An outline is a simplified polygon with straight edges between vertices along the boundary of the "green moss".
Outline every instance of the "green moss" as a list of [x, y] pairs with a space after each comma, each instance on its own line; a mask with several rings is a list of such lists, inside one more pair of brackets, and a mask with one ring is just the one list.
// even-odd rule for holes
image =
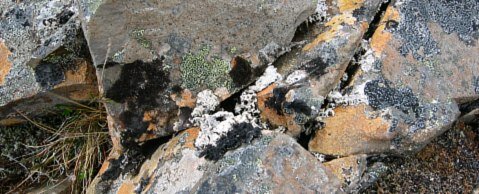
[[205, 46], [196, 54], [186, 54], [183, 58], [180, 68], [182, 75], [182, 84], [183, 88], [194, 89], [210, 88], [211, 89], [222, 87], [227, 87], [225, 88], [231, 89], [233, 84], [231, 79], [228, 74], [231, 69], [230, 63], [226, 61], [219, 58], [213, 57], [212, 59], [208, 59], [210, 52], [210, 46]]
[[150, 49], [152, 45], [151, 41], [144, 37], [144, 34], [145, 30], [143, 29], [135, 29], [137, 30], [133, 30], [130, 34], [130, 36], [134, 38], [141, 46], [145, 48]]

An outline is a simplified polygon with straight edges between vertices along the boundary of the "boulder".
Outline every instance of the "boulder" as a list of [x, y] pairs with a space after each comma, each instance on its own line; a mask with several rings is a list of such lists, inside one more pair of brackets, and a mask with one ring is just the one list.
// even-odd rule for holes
[[281, 192], [330, 193], [339, 191], [339, 181], [330, 170], [320, 163], [317, 159], [301, 146], [292, 138], [286, 135], [264, 131], [262, 137], [254, 139], [250, 144], [245, 144], [234, 150], [229, 150], [223, 157], [216, 161], [198, 157], [198, 153], [194, 145], [199, 133], [199, 128], [193, 128], [182, 132], [167, 143], [161, 146], [136, 170], [131, 171], [118, 165], [115, 160], [111, 160], [103, 166], [100, 174], [89, 189], [89, 193], [132, 193], [136, 192], [147, 193], [247, 193]]
[[477, 26], [479, 22], [476, 11], [479, 7], [478, 1], [410, 1], [391, 3], [383, 15], [371, 39], [363, 45], [365, 53], [358, 58], [360, 67], [349, 84], [344, 90], [333, 92], [330, 96], [331, 101], [338, 105], [335, 116], [325, 119], [325, 128], [318, 131], [309, 144], [310, 151], [326, 154], [345, 156], [364, 153], [369, 154], [380, 153], [405, 154], [418, 151], [432, 139], [448, 129], [460, 114], [458, 103], [463, 103], [479, 97], [478, 83], [479, 59], [475, 56], [479, 51], [477, 41], [478, 33]]
[[289, 47], [298, 26], [314, 13], [315, 5], [311, 0], [287, 1], [257, 1], [253, 0], [241, 1], [206, 0], [194, 1], [144, 1], [82, 0], [80, 4], [82, 16], [82, 26], [96, 67], [102, 93], [107, 100], [107, 106], [113, 137], [125, 147], [126, 142], [143, 142], [192, 127], [189, 118], [199, 92], [209, 89], [222, 101], [248, 85], [261, 75], [267, 65]]
[[61, 98], [68, 98], [72, 100], [87, 100], [98, 93], [96, 78], [90, 59], [86, 43], [83, 38], [78, 17], [78, 11], [72, 1], [67, 0], [55, 1], [44, 0], [32, 2], [4, 1], [0, 2], [0, 52], [0, 125], [15, 124], [20, 116], [17, 112], [22, 112], [22, 114], [35, 116], [41, 113], [43, 109], [50, 108], [59, 103], [68, 103]]

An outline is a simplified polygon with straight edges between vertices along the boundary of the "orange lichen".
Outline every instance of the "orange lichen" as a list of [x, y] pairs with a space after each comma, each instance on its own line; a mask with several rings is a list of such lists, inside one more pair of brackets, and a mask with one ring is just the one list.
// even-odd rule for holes
[[294, 119], [296, 115], [292, 114], [289, 114], [279, 115], [275, 109], [273, 108], [267, 107], [266, 103], [269, 98], [273, 97], [273, 91], [277, 86], [277, 84], [273, 84], [268, 87], [262, 91], [257, 94], [258, 98], [258, 109], [261, 111], [260, 116], [262, 120], [267, 121], [274, 126], [283, 126], [287, 128], [288, 129], [287, 133], [293, 136], [298, 136], [301, 132], [301, 126], [296, 123]]
[[12, 64], [8, 59], [9, 55], [11, 55], [12, 54], [2, 41], [0, 41], [0, 85], [4, 85], [5, 79], [8, 74], [9, 73], [12, 66]]
[[400, 18], [399, 13], [396, 9], [391, 6], [389, 7], [388, 7], [383, 17], [380, 22], [378, 27], [374, 33], [371, 39], [371, 44], [370, 42], [371, 47], [375, 53], [376, 56], [379, 57], [385, 48], [388, 44], [392, 37], [391, 33], [385, 30], [387, 22], [392, 21], [394, 21], [399, 22]]
[[353, 25], [357, 20], [351, 13], [343, 13], [345, 14], [338, 15], [333, 17], [330, 21], [326, 23], [326, 26], [330, 28], [326, 31], [320, 34], [310, 43], [306, 45], [303, 49], [303, 51], [308, 51], [317, 46], [319, 43], [324, 42], [328, 42], [332, 40], [336, 37], [339, 37], [345, 34], [342, 31], [342, 25], [345, 24], [349, 25]]
[[178, 94], [172, 94], [171, 97], [170, 95], [171, 99], [175, 101], [177, 106], [182, 107], [187, 107], [194, 108], [196, 104], [196, 99], [193, 95], [191, 91], [187, 89], [186, 89], [181, 92], [180, 96], [176, 95]]
[[135, 193], [135, 188], [133, 184], [131, 183], [123, 183], [119, 189], [117, 193], [118, 194], [128, 194]]
[[335, 116], [327, 118], [324, 121], [326, 125], [323, 129], [319, 130], [309, 144], [310, 151], [319, 152], [324, 154], [339, 155], [348, 155], [362, 153], [375, 153], [389, 149], [390, 141], [396, 134], [388, 132], [390, 125], [380, 117], [374, 118], [368, 118], [365, 112], [367, 106], [363, 105], [357, 105], [359, 106], [339, 107], [335, 109]]
[[341, 13], [347, 12], [351, 12], [359, 8], [363, 5], [364, 1], [365, 0], [338, 0], [338, 6]]

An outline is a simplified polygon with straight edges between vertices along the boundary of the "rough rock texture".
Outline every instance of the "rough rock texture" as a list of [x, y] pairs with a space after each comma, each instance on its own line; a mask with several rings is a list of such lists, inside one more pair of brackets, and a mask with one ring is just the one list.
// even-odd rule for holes
[[[324, 131], [320, 130], [310, 144], [309, 149], [315, 152], [346, 156], [361, 153], [390, 153], [401, 154], [417, 151], [432, 139], [446, 130], [459, 115], [458, 102], [475, 98], [479, 95], [477, 88], [477, 76], [479, 72], [479, 61], [476, 55], [479, 51], [477, 40], [477, 25], [479, 21], [476, 11], [479, 7], [478, 1], [403, 1], [390, 4], [379, 23], [370, 41], [364, 44], [364, 54], [358, 58], [360, 68], [348, 86], [338, 95], [331, 96], [332, 101], [346, 107], [337, 107], [335, 117], [326, 120], [324, 125], [339, 128], [339, 131], [327, 132], [335, 129], [326, 127]], [[363, 118], [355, 120], [356, 124], [345, 123], [345, 118]]]
[[[260, 76], [268, 64], [275, 60], [289, 46], [297, 27], [314, 13], [315, 4], [311, 0], [289, 1], [258, 1], [254, 0], [240, 1], [168, 1], [161, 2], [155, 1], [129, 2], [108, 0], [80, 1], [82, 16], [82, 24], [90, 49], [100, 82], [100, 86], [105, 97], [111, 100], [106, 106], [110, 117], [112, 134], [122, 145], [126, 142], [143, 142], [149, 139], [168, 135], [192, 126], [188, 122], [197, 93], [206, 89], [213, 91], [221, 101], [253, 82], [256, 77]], [[128, 132], [127, 139], [121, 137]]]
[[[148, 193], [238, 193], [291, 192], [300, 191], [308, 193], [315, 193], [319, 192], [330, 193], [339, 191], [339, 180], [312, 155], [303, 148], [293, 139], [286, 135], [268, 132], [264, 133], [262, 137], [255, 140], [250, 144], [228, 152], [219, 160], [215, 162], [198, 157], [194, 144], [199, 132], [199, 128], [192, 128], [185, 131], [158, 148], [143, 164], [135, 173], [119, 173], [124, 169], [111, 167], [115, 163], [112, 159], [101, 168], [109, 170], [102, 170], [94, 184], [90, 188], [90, 193], [131, 193], [135, 192]], [[116, 173], [115, 177], [109, 176]]]
[[90, 61], [88, 50], [84, 41], [78, 20], [78, 12], [72, 1], [63, 0], [62, 1], [44, 1], [30, 2], [6, 1], [0, 2], [0, 119], [0, 124], [9, 124], [18, 114], [14, 109], [30, 114], [36, 115], [41, 109], [51, 107], [56, 104], [66, 102], [56, 97], [45, 94], [46, 91], [75, 100], [85, 100], [98, 93], [97, 85], [93, 67]]
[[364, 154], [360, 155], [355, 155], [347, 157], [337, 159], [324, 163], [325, 167], [331, 170], [338, 178], [342, 184], [342, 189], [348, 193], [353, 193], [358, 192], [361, 187], [360, 183], [361, 179], [367, 168], [367, 160], [366, 162], [367, 155]]
[[325, 5], [328, 9], [324, 18], [325, 22], [318, 22], [304, 28], [303, 34], [297, 36], [297, 40], [307, 44], [294, 49], [280, 58], [275, 64], [280, 74], [284, 75], [285, 80], [258, 93], [262, 119], [275, 126], [282, 126], [287, 127], [287, 133], [293, 136], [297, 136], [303, 131], [309, 131], [315, 127], [315, 118], [322, 112], [321, 108], [329, 92], [339, 84], [349, 64], [361, 42], [362, 38], [379, 7], [380, 1], [335, 1], [319, 3], [318, 6]]

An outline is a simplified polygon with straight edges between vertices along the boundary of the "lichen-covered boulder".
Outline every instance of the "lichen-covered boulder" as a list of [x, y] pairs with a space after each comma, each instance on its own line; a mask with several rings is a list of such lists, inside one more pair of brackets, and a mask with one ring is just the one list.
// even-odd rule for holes
[[89, 53], [82, 35], [80, 24], [78, 20], [78, 11], [72, 0], [51, 1], [43, 0], [34, 2], [0, 1], [0, 112], [1, 124], [10, 124], [14, 118], [18, 118], [17, 110], [29, 115], [36, 114], [43, 108], [48, 108], [58, 103], [66, 102], [56, 97], [44, 94], [50, 92], [74, 100], [83, 100], [90, 99], [92, 95], [97, 94], [97, 85], [94, 70], [90, 60]]
[[270, 192], [331, 193], [338, 192], [340, 185], [338, 179], [312, 155], [302, 147], [291, 137], [281, 134], [264, 131], [262, 137], [257, 138], [248, 145], [244, 144], [236, 150], [230, 150], [222, 157], [216, 161], [199, 157], [194, 144], [198, 137], [199, 128], [192, 128], [184, 131], [167, 143], [161, 146], [140, 166], [134, 167], [138, 169], [118, 166], [120, 160], [129, 160], [129, 158], [122, 158], [105, 163], [99, 175], [89, 189], [89, 193], [218, 193], [266, 193]]
[[79, 2], [81, 7], [83, 27], [97, 71], [101, 89], [107, 100], [107, 111], [109, 115], [113, 137], [123, 144], [127, 142], [142, 142], [191, 127], [189, 116], [195, 104], [197, 94], [206, 89], [211, 90], [221, 101], [253, 82], [271, 62], [289, 47], [298, 26], [314, 13], [315, 5], [311, 0], [287, 1], [258, 1], [254, 0], [240, 1], [209, 0], [189, 1], [143, 1], [85, 0]]
[[393, 3], [388, 7], [370, 41], [364, 45], [364, 53], [360, 58], [360, 69], [348, 87], [339, 92], [333, 92], [330, 99], [340, 105], [336, 110], [335, 116], [325, 119], [325, 128], [318, 131], [308, 146], [311, 151], [325, 154], [345, 156], [362, 153], [385, 153], [403, 154], [416, 151], [445, 130], [455, 121], [460, 112], [457, 104], [479, 96], [479, 59], [477, 55], [479, 48], [477, 43], [479, 18], [477, 12], [479, 5], [478, 1], [446, 1], [434, 0], [432, 1], [404, 1]]
[[259, 103], [262, 119], [270, 123], [274, 126], [283, 126], [287, 128], [287, 133], [293, 136], [297, 136], [302, 132], [310, 130], [315, 127], [316, 117], [324, 112], [322, 107], [329, 92], [339, 85], [351, 60], [357, 51], [370, 23], [377, 12], [382, 1], [377, 0], [371, 1], [340, 1], [319, 1], [317, 17], [322, 16], [322, 21], [311, 24], [302, 30], [303, 35], [297, 38], [306, 44], [294, 48], [279, 59], [275, 64], [278, 68], [278, 72], [283, 75], [284, 79], [258, 93]]

